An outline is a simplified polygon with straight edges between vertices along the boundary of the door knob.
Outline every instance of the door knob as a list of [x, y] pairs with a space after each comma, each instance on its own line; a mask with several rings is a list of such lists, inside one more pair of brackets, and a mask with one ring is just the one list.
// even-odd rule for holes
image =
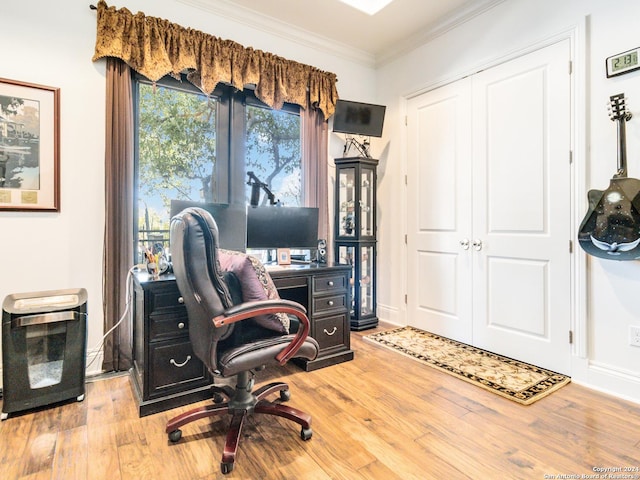
[[474, 248], [476, 251], [480, 251], [482, 248], [482, 241], [479, 239], [475, 239], [472, 244]]
[[468, 250], [469, 248], [469, 240], [465, 238], [465, 239], [460, 240], [460, 242], [459, 242], [461, 246], [464, 250]]

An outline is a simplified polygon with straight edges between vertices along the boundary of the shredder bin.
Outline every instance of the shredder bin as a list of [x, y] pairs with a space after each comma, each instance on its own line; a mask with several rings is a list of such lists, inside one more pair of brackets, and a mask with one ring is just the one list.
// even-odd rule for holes
[[11, 413], [44, 406], [74, 398], [81, 402], [84, 398], [85, 388], [87, 293], [85, 289], [67, 289], [7, 295], [3, 303], [2, 324], [3, 397], [1, 419], [5, 420]]

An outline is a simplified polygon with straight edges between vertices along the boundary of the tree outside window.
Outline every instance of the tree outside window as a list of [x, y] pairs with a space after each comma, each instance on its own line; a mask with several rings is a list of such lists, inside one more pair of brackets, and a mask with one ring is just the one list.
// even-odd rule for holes
[[[246, 149], [246, 171], [252, 171], [263, 182], [267, 184], [269, 188], [280, 202], [287, 206], [302, 206], [304, 202], [302, 188], [301, 163], [300, 118], [298, 114], [285, 111], [252, 106], [246, 106], [246, 128], [247, 132]], [[261, 205], [268, 204], [266, 195], [262, 197]], [[251, 194], [250, 187], [247, 187], [247, 204]]]

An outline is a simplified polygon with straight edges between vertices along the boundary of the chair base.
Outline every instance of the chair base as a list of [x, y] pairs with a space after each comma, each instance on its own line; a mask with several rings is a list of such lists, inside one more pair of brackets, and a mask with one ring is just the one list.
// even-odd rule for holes
[[[232, 417], [226, 439], [221, 462], [221, 470], [223, 474], [230, 473], [233, 469], [240, 436], [245, 418], [252, 414], [263, 414], [279, 416], [297, 423], [301, 426], [300, 437], [306, 441], [312, 437], [311, 422], [311, 416], [298, 409], [266, 400], [266, 396], [279, 391], [281, 401], [287, 401], [290, 397], [288, 384], [281, 382], [276, 382], [265, 385], [251, 393], [253, 381], [249, 379], [249, 372], [243, 372], [238, 375], [238, 386], [234, 389], [228, 386], [212, 386], [215, 404], [194, 409], [184, 413], [172, 419], [167, 423], [166, 432], [171, 442], [178, 442], [183, 434], [179, 427], [200, 419], [228, 414]], [[224, 401], [225, 396], [229, 401]]]

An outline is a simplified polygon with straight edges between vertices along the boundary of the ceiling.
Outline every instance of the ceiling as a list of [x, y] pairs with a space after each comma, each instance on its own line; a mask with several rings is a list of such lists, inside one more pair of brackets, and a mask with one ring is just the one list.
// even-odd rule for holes
[[365, 14], [337, 0], [178, 0], [252, 26], [285, 36], [300, 43], [328, 49], [372, 65], [383, 63], [404, 52], [496, 5], [505, 0], [395, 0], [374, 15]]

